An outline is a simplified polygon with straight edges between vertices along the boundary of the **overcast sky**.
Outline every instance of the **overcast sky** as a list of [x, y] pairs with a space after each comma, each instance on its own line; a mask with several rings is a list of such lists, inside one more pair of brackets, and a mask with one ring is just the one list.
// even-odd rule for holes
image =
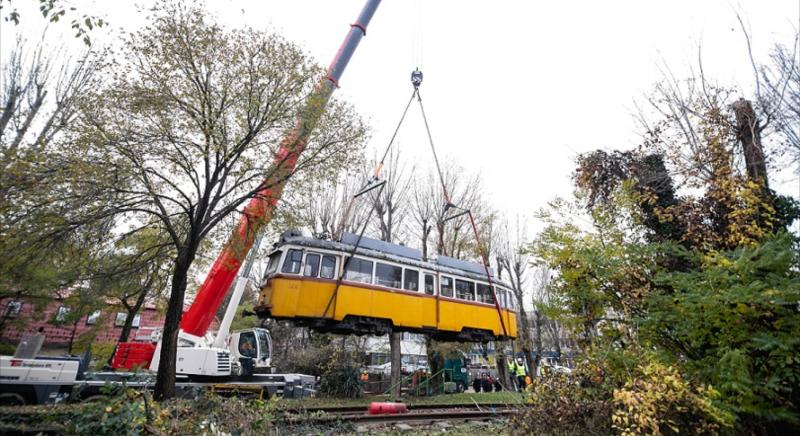
[[[790, 43], [798, 16], [797, 0], [727, 1], [723, 0], [619, 1], [551, 1], [383, 0], [362, 42], [340, 83], [339, 96], [352, 102], [374, 128], [370, 149], [384, 148], [411, 92], [409, 72], [418, 65], [426, 75], [422, 93], [439, 155], [454, 160], [469, 171], [481, 173], [496, 209], [528, 216], [556, 196], [571, 193], [570, 177], [576, 154], [598, 148], [630, 148], [638, 144], [640, 131], [633, 117], [635, 99], [641, 99], [662, 76], [658, 64], [668, 63], [677, 77], [685, 76], [696, 59], [701, 43], [706, 74], [723, 84], [738, 87], [750, 98], [753, 78], [744, 40], [735, 16], [741, 12], [750, 30], [756, 60], [765, 60], [775, 42]], [[226, 25], [276, 30], [303, 47], [327, 66], [365, 1], [361, 0], [208, 0], [209, 9]], [[75, 1], [77, 8], [107, 18], [114, 33], [120, 27], [131, 30], [145, 23], [132, 1]], [[418, 111], [411, 111], [398, 143], [408, 157], [427, 167], [432, 160]], [[782, 191], [798, 196], [798, 176], [786, 173], [779, 176]], [[4, 56], [9, 50], [10, 24], [3, 23], [0, 45]], [[106, 31], [95, 36], [99, 43], [105, 38]]]

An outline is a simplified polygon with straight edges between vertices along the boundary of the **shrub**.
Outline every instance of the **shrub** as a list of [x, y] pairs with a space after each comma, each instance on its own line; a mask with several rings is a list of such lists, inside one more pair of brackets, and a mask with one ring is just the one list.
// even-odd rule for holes
[[320, 392], [333, 397], [356, 398], [360, 397], [362, 392], [362, 385], [360, 379], [360, 371], [358, 367], [354, 365], [348, 355], [337, 351], [332, 354], [320, 381]]
[[211, 394], [202, 395], [194, 399], [175, 399], [162, 403], [154, 402], [149, 392], [127, 390], [97, 402], [69, 406], [69, 412], [66, 420], [63, 414], [54, 413], [51, 418], [44, 409], [39, 416], [40, 421], [63, 425], [62, 433], [73, 434], [224, 434], [253, 435], [275, 433], [276, 406], [277, 398], [268, 401], [236, 398], [225, 398]]
[[696, 434], [719, 434], [722, 427], [732, 427], [733, 417], [714, 406], [711, 400], [719, 395], [713, 388], [700, 387], [693, 390], [673, 366], [666, 366], [656, 362], [646, 362], [636, 368], [635, 375], [625, 383], [623, 388], [614, 390], [613, 395], [614, 411], [612, 417], [612, 427], [623, 435], [651, 434], [656, 435], [685, 432], [687, 430]]
[[14, 354], [16, 350], [16, 346], [11, 344], [1, 343], [0, 344], [0, 355], [12, 355]]
[[153, 401], [150, 392], [127, 390], [104, 401], [88, 403], [74, 409], [71, 417], [66, 423], [65, 433], [76, 434], [140, 434], [150, 432], [149, 429], [158, 428], [165, 424], [164, 419], [170, 415], [162, 409], [162, 404]]
[[572, 374], [552, 374], [534, 381], [529, 388], [527, 404], [518, 415], [514, 417], [510, 423], [515, 433], [545, 435], [606, 435], [611, 433], [611, 391], [605, 386], [598, 367], [585, 363]]
[[[605, 435], [615, 433], [626, 435], [643, 434], [655, 435], [681, 433], [714, 434], [733, 429], [734, 416], [716, 406], [718, 393], [713, 388], [691, 385], [675, 367], [662, 364], [653, 356], [640, 350], [628, 350], [604, 350], [600, 358], [590, 355], [586, 361], [580, 363], [572, 374], [554, 374], [535, 380], [530, 388], [527, 404], [511, 423], [515, 430], [529, 434], [556, 435]], [[638, 358], [639, 364], [632, 364], [634, 356]]]

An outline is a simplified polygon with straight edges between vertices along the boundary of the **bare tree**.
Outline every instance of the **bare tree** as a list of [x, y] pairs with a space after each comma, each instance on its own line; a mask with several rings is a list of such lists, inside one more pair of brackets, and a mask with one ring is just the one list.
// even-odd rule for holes
[[[104, 249], [103, 239], [111, 225], [111, 221], [95, 221], [91, 226], [76, 222], [69, 226], [61, 225], [65, 217], [70, 216], [85, 202], [76, 200], [70, 195], [62, 196], [65, 176], [73, 173], [74, 168], [63, 165], [59, 156], [72, 153], [62, 133], [75, 122], [78, 111], [78, 99], [95, 84], [99, 55], [87, 49], [77, 58], [70, 58], [65, 50], [47, 44], [45, 32], [38, 41], [32, 42], [20, 37], [10, 41], [11, 51], [0, 72], [0, 276], [0, 299], [42, 296], [46, 299], [54, 299], [54, 293], [70, 288], [74, 290], [71, 300], [88, 310], [92, 296], [79, 296], [87, 288], [75, 286], [86, 279], [95, 254]], [[0, 322], [1, 330], [6, 317], [5, 313]], [[75, 318], [79, 311], [74, 310], [70, 319]]]
[[41, 149], [65, 128], [73, 123], [78, 113], [78, 99], [96, 84], [95, 78], [98, 65], [98, 55], [87, 49], [76, 61], [65, 56], [63, 51], [44, 44], [44, 34], [42, 39], [34, 46], [22, 38], [18, 38], [7, 63], [2, 68], [2, 85], [0, 89], [0, 149], [6, 158], [23, 146]]
[[434, 175], [429, 173], [425, 179], [417, 179], [413, 187], [413, 191], [412, 195], [413, 199], [410, 214], [411, 221], [413, 222], [411, 233], [420, 243], [423, 259], [427, 260], [429, 257], [429, 249], [430, 237], [443, 206], [435, 201], [438, 197], [436, 193], [442, 189], [434, 184]]
[[333, 182], [323, 179], [301, 189], [299, 195], [291, 195], [287, 202], [295, 207], [290, 208], [300, 226], [311, 228], [312, 233], [320, 236], [325, 235], [334, 240], [339, 240], [343, 232], [358, 233], [364, 221], [367, 217], [369, 204], [354, 198], [363, 180], [362, 174], [353, 174], [348, 171], [344, 171]]
[[795, 162], [800, 161], [800, 59], [798, 59], [800, 47], [800, 33], [796, 33], [791, 46], [776, 44], [770, 56], [770, 63], [759, 68], [761, 81], [764, 92], [758, 102], [774, 120], [774, 130], [778, 133], [782, 147]]
[[533, 341], [536, 352], [536, 357], [535, 362], [537, 371], [544, 351], [543, 340], [543, 330], [551, 335], [556, 350], [556, 354], [560, 357], [560, 348], [558, 326], [558, 322], [548, 318], [543, 312], [549, 300], [548, 287], [551, 273], [545, 266], [539, 266], [532, 272], [533, 280], [532, 287], [534, 332]]
[[483, 225], [485, 217], [491, 216], [492, 212], [483, 196], [481, 179], [479, 175], [468, 176], [463, 169], [453, 164], [448, 164], [442, 168], [442, 179], [434, 176], [437, 188], [431, 190], [435, 195], [434, 203], [439, 207], [438, 218], [436, 222], [437, 244], [437, 253], [457, 258], [477, 258], [477, 244], [481, 241], [476, 241], [468, 216], [464, 215], [453, 219], [446, 220], [444, 209], [447, 203], [441, 184], [442, 180], [450, 196], [450, 202], [463, 210], [471, 210], [478, 223]]
[[[390, 152], [384, 178], [385, 184], [380, 188], [368, 194], [377, 217], [377, 232], [381, 240], [388, 242], [395, 242], [400, 235], [404, 220], [407, 215], [408, 205], [406, 201], [413, 172], [413, 168], [409, 171], [399, 152], [395, 147]], [[390, 335], [390, 346], [391, 368], [390, 381], [392, 388], [391, 397], [396, 400], [400, 397], [401, 385], [402, 353], [401, 355], [402, 333], [393, 331]]]
[[506, 222], [503, 227], [502, 239], [496, 250], [497, 261], [502, 271], [506, 273], [518, 308], [517, 316], [520, 347], [524, 354], [527, 365], [532, 374], [536, 374], [538, 366], [538, 355], [536, 360], [533, 359], [530, 320], [525, 308], [525, 291], [527, 287], [527, 278], [530, 260], [526, 250], [525, 229], [518, 220], [512, 231]]
[[[712, 179], [714, 174], [714, 162], [708, 150], [710, 142], [721, 144], [721, 147], [733, 147], [736, 141], [735, 126], [730, 109], [734, 101], [735, 91], [717, 84], [704, 76], [703, 72], [702, 57], [698, 56], [698, 72], [690, 71], [688, 79], [678, 79], [668, 65], [662, 65], [663, 80], [656, 84], [654, 91], [647, 99], [649, 111], [643, 107], [639, 108], [638, 119], [645, 133], [646, 144], [667, 158], [668, 162], [675, 168], [675, 173], [680, 176], [677, 181], [679, 185], [696, 180], [704, 182]], [[653, 117], [659, 121], [653, 122]]]
[[410, 188], [414, 175], [415, 167], [408, 168], [405, 160], [401, 160], [398, 148], [394, 147], [389, 152], [385, 175], [385, 184], [382, 189], [373, 192], [372, 199], [378, 224], [377, 233], [382, 241], [395, 242], [401, 239], [405, 221], [409, 213], [408, 201]]

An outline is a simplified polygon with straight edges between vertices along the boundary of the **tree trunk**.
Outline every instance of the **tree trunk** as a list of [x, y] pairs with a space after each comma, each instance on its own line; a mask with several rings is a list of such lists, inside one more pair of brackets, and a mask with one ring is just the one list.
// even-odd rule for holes
[[553, 320], [554, 321], [550, 321], [550, 328], [556, 355], [556, 360], [559, 364], [561, 361], [561, 355], [562, 351], [561, 350], [560, 329], [558, 322]]
[[437, 226], [438, 239], [437, 246], [437, 253], [443, 255], [447, 256], [447, 253], [444, 241], [444, 231], [445, 231], [443, 223], [437, 222], [436, 226]]
[[73, 347], [74, 345], [74, 341], [77, 329], [78, 321], [79, 320], [77, 320], [73, 322], [70, 338], [68, 346], [68, 353], [66, 354], [72, 354]]
[[191, 255], [185, 247], [178, 255], [173, 273], [170, 298], [168, 304], [162, 335], [159, 365], [154, 392], [154, 398], [159, 401], [170, 399], [175, 396], [176, 364], [176, 352], [180, 322], [182, 316], [184, 295], [187, 285], [187, 276], [189, 267], [191, 263]]
[[505, 390], [513, 389], [513, 385], [510, 381], [508, 371], [508, 362], [505, 355], [504, 343], [499, 341], [495, 341], [496, 365], [499, 379]]
[[401, 379], [401, 367], [402, 363], [401, 352], [401, 345], [402, 333], [398, 332], [392, 332], [390, 335], [391, 369], [390, 383], [392, 387], [390, 394], [393, 401], [399, 400], [401, 391], [400, 381]]
[[422, 257], [424, 261], [428, 261], [428, 239], [430, 232], [430, 227], [428, 224], [428, 219], [422, 219], [422, 236], [421, 241], [422, 253]]
[[[432, 339], [430, 335], [426, 335], [426, 354], [428, 363], [430, 367], [430, 374], [431, 376], [438, 373], [444, 367], [444, 363], [441, 354], [437, 352], [434, 340]], [[438, 390], [441, 385], [441, 377], [437, 376], [437, 377], [429, 381], [430, 392], [438, 392]]]
[[143, 289], [135, 302], [133, 307], [126, 306], [127, 315], [126, 320], [119, 337], [118, 342], [125, 342], [129, 340], [129, 336], [132, 329], [132, 325], [134, 317], [138, 314], [146, 299], [148, 293], [148, 289]]
[[541, 313], [538, 309], [534, 309], [534, 321], [535, 325], [534, 338], [534, 346], [536, 354], [534, 361], [534, 366], [532, 369], [532, 378], [536, 377], [539, 373], [538, 369], [542, 358], [543, 353], [542, 336], [542, 327], [541, 329], [542, 319]]
[[522, 347], [521, 348], [524, 353], [525, 363], [527, 366], [527, 374], [531, 376], [531, 380], [533, 377], [536, 363], [534, 362], [530, 345], [530, 341], [529, 343]]
[[534, 364], [533, 357], [531, 354], [530, 322], [523, 306], [523, 296], [521, 288], [520, 290], [515, 290], [514, 294], [517, 299], [518, 311], [518, 330], [520, 333], [521, 345], [520, 347], [524, 353], [526, 363], [528, 367], [528, 371], [534, 371]]
[[739, 99], [732, 106], [737, 122], [737, 136], [741, 143], [745, 160], [748, 177], [753, 181], [759, 183], [763, 183], [764, 188], [768, 188], [766, 161], [761, 141], [761, 126], [750, 101], [743, 99]]

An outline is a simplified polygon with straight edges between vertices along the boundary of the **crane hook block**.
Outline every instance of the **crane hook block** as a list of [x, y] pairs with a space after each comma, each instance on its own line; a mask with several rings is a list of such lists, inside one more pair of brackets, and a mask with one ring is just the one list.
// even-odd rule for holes
[[411, 81], [415, 89], [416, 89], [421, 85], [423, 78], [423, 74], [417, 67], [411, 74]]

